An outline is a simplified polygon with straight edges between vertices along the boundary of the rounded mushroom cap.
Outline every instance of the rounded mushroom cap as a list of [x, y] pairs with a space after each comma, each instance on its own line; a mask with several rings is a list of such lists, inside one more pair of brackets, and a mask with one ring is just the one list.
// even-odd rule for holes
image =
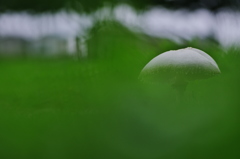
[[180, 79], [183, 81], [188, 81], [192, 80], [208, 78], [215, 75], [220, 73], [220, 71], [217, 64], [209, 55], [202, 51], [194, 48], [188, 47], [189, 48], [168, 51], [159, 55], [151, 60], [143, 69], [141, 72], [140, 77], [145, 79], [146, 78], [151, 78], [159, 80], [173, 80]]

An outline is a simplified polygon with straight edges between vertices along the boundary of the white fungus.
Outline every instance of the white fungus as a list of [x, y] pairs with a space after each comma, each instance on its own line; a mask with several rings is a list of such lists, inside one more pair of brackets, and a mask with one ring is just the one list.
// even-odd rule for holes
[[188, 48], [168, 51], [161, 54], [151, 60], [143, 69], [140, 74], [140, 78], [144, 80], [150, 80], [153, 82], [158, 82], [164, 80], [169, 82], [177, 89], [181, 89], [184, 91], [189, 81], [194, 80], [208, 78], [215, 75], [220, 73], [220, 69], [214, 59], [204, 52], [198, 49], [189, 47]]

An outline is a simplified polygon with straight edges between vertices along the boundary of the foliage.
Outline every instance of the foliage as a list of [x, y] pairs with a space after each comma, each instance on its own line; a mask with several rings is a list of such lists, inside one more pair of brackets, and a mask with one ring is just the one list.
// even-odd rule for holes
[[226, 1], [222, 0], [210, 0], [212, 1], [200, 0], [193, 1], [191, 0], [160, 0], [162, 1], [156, 0], [100, 0], [92, 2], [93, 1], [85, 0], [53, 0], [49, 1], [45, 0], [37, 0], [33, 1], [29, 0], [13, 0], [3, 1], [4, 0], [0, 1], [1, 5], [0, 7], [0, 11], [26, 11], [24, 10], [36, 12], [54, 11], [62, 9], [74, 9], [81, 12], [87, 12], [98, 9], [99, 8], [107, 4], [110, 5], [115, 5], [121, 3], [126, 3], [134, 6], [139, 9], [145, 9], [150, 6], [154, 6], [159, 5], [174, 9], [179, 8], [195, 9], [200, 8], [204, 8], [215, 11], [226, 7], [230, 7], [233, 8], [238, 9], [240, 0], [230, 0]]

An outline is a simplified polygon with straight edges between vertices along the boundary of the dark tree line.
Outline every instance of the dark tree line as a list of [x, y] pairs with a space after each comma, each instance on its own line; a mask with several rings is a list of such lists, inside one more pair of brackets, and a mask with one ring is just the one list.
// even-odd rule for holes
[[[192, 9], [203, 8], [208, 9], [212, 11], [216, 11], [222, 8], [224, 8], [228, 7], [234, 9], [238, 9], [240, 2], [240, 0], [164, 0], [163, 2], [166, 7], [175, 9], [176, 8], [185, 8]], [[153, 0], [151, 1], [155, 4], [160, 4], [161, 0]]]
[[115, 5], [119, 3], [127, 3], [139, 9], [144, 9], [150, 6], [154, 6], [159, 5], [172, 9], [183, 8], [191, 9], [204, 8], [214, 11], [218, 10], [219, 9], [229, 7], [234, 9], [238, 9], [240, 2], [240, 0], [0, 0], [0, 10], [1, 12], [6, 11], [22, 11], [24, 10], [36, 12], [52, 11], [56, 11], [64, 8], [67, 9], [74, 9], [79, 11], [86, 12], [94, 10], [106, 4], [113, 5]]

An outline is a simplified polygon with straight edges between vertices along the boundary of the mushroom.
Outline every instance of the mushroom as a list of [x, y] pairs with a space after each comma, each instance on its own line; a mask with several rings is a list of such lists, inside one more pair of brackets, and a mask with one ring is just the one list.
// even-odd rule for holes
[[208, 78], [220, 73], [220, 69], [214, 59], [204, 52], [200, 50], [195, 48], [188, 47], [184, 49], [174, 50], [165, 52], [152, 59], [142, 70], [140, 74], [140, 79], [156, 82], [167, 81], [171, 83], [173, 88], [178, 92], [180, 97], [182, 97], [187, 86], [189, 81]]

